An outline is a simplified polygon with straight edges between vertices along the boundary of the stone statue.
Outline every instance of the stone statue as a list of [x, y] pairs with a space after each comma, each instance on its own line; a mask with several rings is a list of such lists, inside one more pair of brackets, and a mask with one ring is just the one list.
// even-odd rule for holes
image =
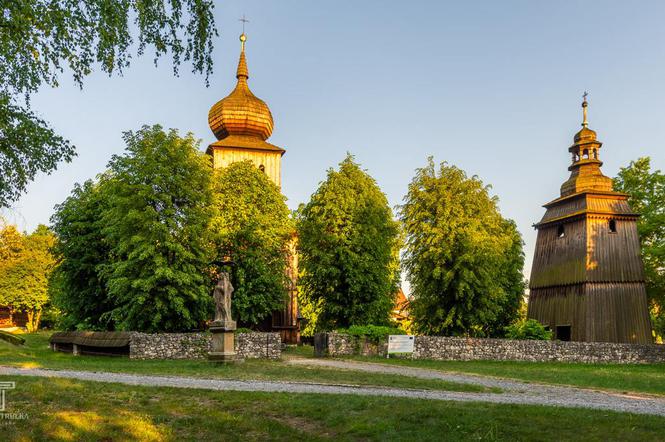
[[212, 335], [211, 349], [208, 353], [209, 360], [220, 362], [228, 362], [236, 360], [234, 332], [236, 329], [236, 323], [232, 318], [231, 304], [232, 300], [232, 294], [234, 290], [230, 280], [230, 276], [228, 272], [222, 272], [219, 280], [216, 285], [213, 293], [213, 297], [215, 304], [215, 313], [214, 320], [210, 325], [209, 329]]
[[214, 323], [218, 323], [229, 324], [233, 323], [231, 308], [232, 294], [234, 289], [231, 283], [229, 273], [225, 272], [222, 272], [221, 276], [214, 290], [213, 297], [216, 305]]

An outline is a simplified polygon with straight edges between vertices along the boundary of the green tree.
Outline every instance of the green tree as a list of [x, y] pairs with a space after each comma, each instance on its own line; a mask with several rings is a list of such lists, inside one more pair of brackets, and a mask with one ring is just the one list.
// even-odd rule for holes
[[191, 134], [182, 139], [175, 130], [165, 132], [158, 125], [123, 134], [128, 149], [125, 155], [113, 157], [109, 165], [112, 178], [107, 184], [108, 205], [102, 213], [103, 234], [111, 249], [110, 263], [102, 270], [109, 296], [115, 304], [111, 316], [119, 329], [147, 331], [184, 331], [195, 327], [209, 317], [211, 303], [210, 292], [210, 280], [207, 274], [210, 257], [208, 230], [211, 214], [212, 189], [210, 157], [199, 152], [199, 144]]
[[243, 324], [256, 327], [276, 310], [282, 309], [287, 295], [286, 290], [287, 285], [286, 272], [288, 262], [287, 253], [289, 242], [293, 239], [294, 226], [284, 197], [276, 185], [250, 161], [235, 162], [217, 172], [215, 178], [215, 214], [211, 230], [214, 236], [215, 250], [217, 254], [215, 261], [219, 263], [230, 258], [235, 263], [231, 270], [232, 283], [235, 289], [233, 296], [233, 311], [236, 318]]
[[[4, 219], [0, 218], [0, 275], [8, 275], [17, 258], [19, 257], [24, 247], [24, 238], [22, 233], [16, 229], [15, 225], [7, 224]], [[9, 306], [10, 320], [14, 312], [12, 306], [8, 305], [8, 297], [0, 291], [0, 305], [4, 305]]]
[[373, 178], [363, 171], [350, 154], [339, 164], [339, 170], [330, 169], [326, 179], [312, 196], [309, 202], [298, 210], [298, 230], [301, 274], [300, 281], [302, 302], [311, 306], [306, 311], [315, 311], [318, 329], [345, 328], [353, 325], [386, 324], [393, 306], [399, 280], [399, 264], [398, 257], [400, 244], [399, 227], [384, 195]]
[[406, 244], [403, 263], [412, 291], [410, 310], [416, 330], [423, 334], [488, 336], [502, 334], [504, 328], [517, 318], [525, 287], [521, 271], [524, 260], [521, 237], [512, 221], [502, 218], [497, 207], [498, 198], [489, 196], [488, 188], [475, 176], [470, 178], [459, 168], [442, 163], [437, 169], [431, 157], [427, 166], [417, 170], [400, 209], [400, 217], [406, 236]]
[[101, 175], [96, 183], [90, 180], [81, 185], [77, 184], [69, 197], [62, 203], [56, 206], [54, 214], [51, 218], [52, 227], [57, 236], [57, 240], [54, 251], [60, 263], [52, 276], [53, 302], [61, 312], [61, 322], [58, 326], [65, 329], [101, 330], [113, 329], [114, 325], [109, 313], [114, 305], [107, 292], [103, 271], [110, 262], [110, 245], [106, 240], [102, 231], [105, 225], [102, 221], [102, 214], [107, 207], [108, 195], [106, 184], [110, 177]]
[[40, 225], [31, 235], [21, 235], [12, 227], [6, 227], [0, 235], [0, 248], [3, 258], [0, 262], [0, 304], [9, 305], [13, 310], [26, 312], [28, 317], [27, 327], [28, 331], [32, 332], [38, 329], [43, 308], [49, 301], [49, 278], [57, 262], [50, 250], [55, 242], [55, 236], [46, 226]]
[[641, 215], [637, 223], [637, 227], [641, 245], [641, 252], [645, 270], [647, 293], [651, 309], [654, 328], [661, 336], [665, 335], [665, 175], [659, 170], [651, 171], [650, 157], [643, 157], [631, 162], [628, 166], [620, 169], [618, 176], [614, 180], [614, 189], [629, 194], [629, 202], [633, 210]]
[[38, 172], [52, 172], [59, 161], [71, 161], [75, 148], [30, 109], [30, 96], [43, 86], [58, 87], [60, 75], [66, 68], [72, 75], [76, 83], [82, 86], [83, 80], [97, 65], [105, 74], [122, 73], [129, 65], [134, 46], [139, 57], [149, 48], [154, 48], [154, 61], [167, 54], [172, 54], [174, 74], [183, 60], [191, 62], [193, 71], [206, 74], [206, 81], [212, 70], [212, 40], [217, 34], [214, 22], [212, 0], [162, 0], [146, 1], [124, 0], [113, 1], [101, 0], [84, 1], [72, 0], [4, 0], [0, 17], [0, 208], [15, 201]]

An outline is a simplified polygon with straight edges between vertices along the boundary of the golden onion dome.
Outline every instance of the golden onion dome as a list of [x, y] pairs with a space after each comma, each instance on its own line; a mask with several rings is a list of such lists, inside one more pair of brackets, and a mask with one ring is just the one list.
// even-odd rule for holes
[[587, 127], [583, 127], [580, 131], [575, 134], [574, 138], [574, 142], [577, 143], [588, 141], [595, 141], [597, 137], [597, 136], [596, 132], [592, 130]]
[[273, 120], [270, 110], [265, 102], [254, 95], [248, 87], [248, 72], [244, 48], [246, 37], [244, 33], [240, 36], [241, 46], [241, 52], [236, 77], [238, 81], [234, 90], [227, 96], [212, 106], [209, 112], [209, 126], [219, 141], [231, 135], [257, 137], [265, 141], [271, 135], [273, 128]]

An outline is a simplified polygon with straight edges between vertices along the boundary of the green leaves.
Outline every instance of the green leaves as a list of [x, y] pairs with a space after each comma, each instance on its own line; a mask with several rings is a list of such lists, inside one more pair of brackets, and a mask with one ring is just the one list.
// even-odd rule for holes
[[66, 68], [79, 86], [97, 65], [107, 74], [120, 73], [130, 65], [132, 46], [140, 56], [151, 46], [154, 50], [154, 61], [170, 52], [172, 56], [174, 75], [183, 61], [191, 62], [193, 72], [204, 74], [207, 80], [212, 71], [212, 39], [217, 36], [213, 14], [214, 6], [212, 0], [95, 0], [89, 1], [67, 0], [16, 0], [2, 2], [2, 13], [0, 17], [0, 207], [7, 206], [18, 199], [37, 172], [51, 173], [60, 161], [71, 161], [74, 154], [73, 146], [53, 131], [46, 122], [37, 117], [29, 108], [30, 96], [43, 86], [58, 87], [60, 75]]
[[217, 263], [229, 258], [236, 264], [231, 268], [232, 282], [235, 288], [233, 295], [233, 313], [240, 322], [254, 327], [269, 318], [273, 311], [282, 309], [286, 298], [288, 256], [287, 251], [289, 243], [293, 240], [294, 226], [284, 197], [276, 185], [250, 161], [234, 163], [217, 172], [215, 179], [215, 214], [211, 227]]
[[113, 158], [108, 167], [113, 178], [108, 182], [108, 208], [102, 214], [103, 234], [107, 242], [112, 244], [112, 260], [106, 271], [108, 295], [114, 300], [115, 308], [111, 315], [118, 327], [124, 329], [151, 331], [174, 331], [191, 329], [207, 318], [210, 301], [207, 269], [210, 259], [207, 234], [211, 213], [212, 190], [209, 158], [198, 152], [198, 143], [191, 134], [181, 139], [175, 130], [164, 132], [160, 126], [144, 126], [141, 130], [123, 134], [128, 149], [125, 155]]
[[29, 331], [35, 331], [38, 327], [42, 309], [49, 301], [49, 278], [56, 265], [56, 261], [51, 251], [55, 241], [55, 236], [47, 227], [40, 225], [31, 235], [20, 234], [13, 226], [4, 226], [0, 231], [0, 305], [8, 305], [16, 311], [24, 311], [28, 313], [28, 322], [27, 327]]
[[630, 163], [628, 167], [621, 168], [618, 175], [614, 180], [614, 189], [629, 194], [629, 202], [633, 210], [641, 215], [637, 222], [638, 233], [640, 238], [642, 258], [644, 263], [647, 293], [651, 306], [653, 326], [660, 335], [665, 335], [665, 175], [659, 170], [651, 171], [650, 157], [642, 157]]
[[373, 179], [355, 163], [352, 156], [348, 155], [337, 170], [329, 169], [327, 178], [313, 195], [308, 203], [299, 209], [297, 226], [299, 235], [301, 304], [305, 304], [302, 312], [310, 313], [312, 321], [318, 314], [317, 325], [318, 329], [330, 329], [354, 325], [387, 324], [394, 302], [394, 296], [399, 281], [398, 258], [400, 242], [398, 225], [394, 220], [386, 198]]
[[553, 333], [545, 329], [545, 327], [536, 320], [531, 319], [519, 321], [506, 327], [506, 339], [531, 340], [551, 340]]
[[144, 126], [141, 130], [123, 134], [128, 148], [124, 155], [114, 157], [109, 164], [109, 172], [95, 184], [89, 182], [76, 188], [70, 198], [58, 207], [52, 220], [59, 237], [58, 250], [63, 261], [56, 280], [60, 289], [56, 301], [73, 326], [148, 331], [183, 331], [195, 328], [208, 318], [211, 308], [209, 266], [211, 259], [210, 239], [208, 229], [212, 214], [212, 177], [210, 159], [198, 151], [198, 143], [191, 134], [181, 138], [175, 130], [164, 132], [160, 126]]
[[49, 172], [55, 169], [58, 162], [63, 161], [69, 162], [75, 155], [73, 146], [67, 141], [55, 133], [46, 122], [40, 119], [28, 108], [19, 106], [5, 93], [0, 92], [0, 207], [6, 207], [18, 199], [25, 190], [28, 183], [32, 181], [38, 172]]
[[403, 258], [403, 267], [411, 284], [412, 296], [410, 307], [415, 329], [423, 334], [485, 336], [501, 333], [504, 326], [512, 322], [516, 316], [525, 287], [521, 272], [524, 261], [521, 237], [512, 221], [503, 219], [497, 209], [497, 198], [489, 196], [488, 188], [476, 176], [468, 178], [462, 169], [442, 163], [437, 171], [431, 157], [427, 166], [417, 170], [400, 209], [400, 217], [406, 237], [406, 246]]

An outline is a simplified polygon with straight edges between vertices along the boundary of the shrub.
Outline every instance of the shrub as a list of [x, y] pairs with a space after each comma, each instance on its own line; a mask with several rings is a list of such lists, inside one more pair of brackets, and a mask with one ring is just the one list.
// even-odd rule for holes
[[235, 331], [235, 334], [242, 334], [253, 333], [256, 331], [249, 328], [242, 327], [238, 327]]
[[528, 320], [523, 320], [512, 324], [505, 328], [505, 337], [509, 339], [526, 340], [552, 340], [552, 332], [548, 330], [536, 320], [530, 319]]
[[341, 329], [335, 330], [339, 333], [350, 334], [348, 335], [359, 337], [365, 337], [369, 340], [377, 343], [383, 340], [390, 335], [405, 335], [406, 333], [404, 330], [397, 328], [385, 326], [379, 326], [373, 325], [361, 326], [352, 326], [347, 329]]

